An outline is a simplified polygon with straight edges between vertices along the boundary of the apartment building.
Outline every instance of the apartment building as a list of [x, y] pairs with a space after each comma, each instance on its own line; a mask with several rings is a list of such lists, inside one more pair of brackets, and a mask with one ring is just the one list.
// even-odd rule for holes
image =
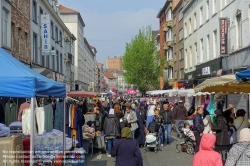
[[112, 58], [108, 57], [106, 60], [106, 69], [116, 69], [120, 71], [123, 71], [122, 62], [123, 64], [123, 56], [116, 56]]
[[103, 64], [101, 63], [97, 63], [96, 68], [96, 89], [95, 87], [97, 93], [98, 92], [104, 92], [104, 81], [103, 70], [104, 72]]
[[[249, 22], [245, 21], [249, 16], [249, 1], [231, 0], [223, 1], [215, 0], [211, 1], [207, 0], [190, 0], [183, 9], [184, 31], [184, 44], [185, 80], [188, 82], [192, 82], [196, 85], [204, 81], [205, 79], [223, 74], [222, 69], [226, 70], [233, 66], [238, 67], [242, 66], [243, 62], [244, 61], [246, 66], [249, 61], [246, 61], [242, 59], [232, 62], [229, 59], [235, 56], [240, 50], [244, 52], [244, 47], [248, 46], [249, 32], [242, 33], [249, 27]], [[221, 36], [223, 31], [226, 35], [230, 34], [228, 38], [222, 42]], [[224, 21], [224, 27], [221, 26], [221, 20]], [[222, 45], [224, 43], [224, 49], [222, 53]], [[225, 27], [229, 27], [229, 29], [225, 29]], [[225, 42], [229, 42], [228, 46]], [[243, 35], [245, 39], [243, 41]], [[243, 27], [243, 22], [245, 22]]]

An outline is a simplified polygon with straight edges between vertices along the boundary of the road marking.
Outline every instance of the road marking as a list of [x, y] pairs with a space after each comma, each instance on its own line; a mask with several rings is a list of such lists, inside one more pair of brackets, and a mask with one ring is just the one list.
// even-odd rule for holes
[[102, 155], [103, 154], [101, 154], [97, 156], [97, 159], [101, 159]]

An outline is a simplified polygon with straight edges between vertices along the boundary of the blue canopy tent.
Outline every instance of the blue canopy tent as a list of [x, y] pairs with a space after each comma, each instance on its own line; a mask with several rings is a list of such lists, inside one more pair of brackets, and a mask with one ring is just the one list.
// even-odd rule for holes
[[239, 80], [246, 81], [250, 80], [250, 69], [246, 70], [240, 72], [238, 72], [234, 75], [236, 75], [236, 78], [239, 82]]
[[[42, 75], [31, 69], [16, 59], [2, 48], [0, 48], [0, 96], [5, 97], [10, 97], [31, 98], [31, 110], [34, 110], [34, 100], [36, 96], [52, 96], [56, 97], [65, 98], [66, 96], [66, 85], [52, 80]], [[34, 151], [34, 120], [35, 116], [34, 111], [31, 111], [31, 124], [30, 147], [30, 151]], [[30, 165], [33, 165], [32, 162], [33, 157], [31, 152], [30, 157], [31, 160]], [[65, 130], [64, 132], [64, 146], [65, 144]], [[64, 112], [65, 114], [65, 109]]]

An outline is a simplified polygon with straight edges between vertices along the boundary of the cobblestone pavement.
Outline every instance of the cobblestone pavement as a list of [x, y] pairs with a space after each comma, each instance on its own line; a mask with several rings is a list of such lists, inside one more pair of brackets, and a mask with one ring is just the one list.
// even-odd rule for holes
[[[178, 139], [177, 140], [176, 135], [173, 131], [172, 136], [172, 143], [169, 145], [165, 145], [163, 151], [156, 153], [152, 151], [147, 151], [149, 152], [144, 153], [143, 148], [141, 148], [142, 158], [143, 156], [143, 162], [144, 166], [191, 166], [192, 164], [193, 155], [190, 155], [184, 152], [176, 153], [175, 148], [176, 148], [176, 144], [180, 143], [184, 140], [182, 139]], [[86, 155], [86, 166], [113, 166], [116, 164], [114, 163], [115, 159], [114, 158], [110, 158], [105, 154], [103, 154], [99, 155], [95, 154], [91, 157], [90, 155]]]

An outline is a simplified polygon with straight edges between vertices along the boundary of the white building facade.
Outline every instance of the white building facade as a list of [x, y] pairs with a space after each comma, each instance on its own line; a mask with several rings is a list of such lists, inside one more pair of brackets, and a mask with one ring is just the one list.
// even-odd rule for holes
[[[69, 30], [62, 21], [60, 17], [60, 13], [59, 6], [57, 0], [30, 0], [31, 8], [30, 7], [31, 19], [31, 25], [30, 29], [31, 31], [30, 35], [31, 41], [31, 68], [44, 75], [54, 80], [61, 82], [68, 83], [65, 77], [72, 77], [66, 74], [72, 73], [70, 72], [66, 72], [66, 68], [68, 61], [68, 54], [71, 53], [71, 43], [73, 43], [72, 46], [74, 46], [73, 42], [75, 39]], [[45, 49], [44, 42], [46, 36], [46, 42], [51, 50], [48, 50], [49, 54], [45, 56], [44, 49]], [[48, 23], [45, 25], [49, 28], [46, 29], [47, 33], [44, 33], [44, 19]]]
[[75, 90], [88, 90], [89, 82], [87, 83], [85, 80], [85, 72], [86, 68], [85, 67], [87, 63], [87, 57], [84, 56], [85, 49], [84, 38], [84, 29], [85, 25], [80, 13], [72, 9], [70, 9], [61, 5], [60, 6], [60, 16], [64, 23], [73, 34], [76, 38], [75, 44], [75, 48], [74, 67], [75, 67], [74, 74]]
[[96, 54], [97, 52], [95, 48], [89, 44], [86, 38], [84, 38], [84, 56], [86, 60], [86, 65], [84, 67], [84, 79], [83, 81], [85, 86], [84, 89], [89, 91], [93, 91], [95, 89], [96, 81], [96, 67], [97, 63], [96, 58]]
[[[223, 1], [219, 0], [190, 0], [187, 4], [182, 10], [182, 17], [184, 25], [184, 41], [185, 79], [190, 80], [195, 80], [193, 84], [198, 84], [202, 82], [207, 78], [217, 76], [218, 72], [222, 70], [227, 68], [225, 64], [223, 68], [222, 62], [224, 61], [225, 57], [229, 55], [231, 50], [229, 48], [232, 48], [234, 45], [235, 50], [240, 47], [235, 42], [237, 42], [236, 38], [238, 31], [236, 25], [230, 25], [233, 23], [237, 23], [236, 16], [236, 11], [239, 10], [246, 12], [242, 16], [240, 24], [244, 21], [244, 28], [242, 28], [242, 32], [244, 32], [244, 29], [249, 29], [249, 21], [247, 21], [249, 16], [249, 2], [244, 1], [238, 0], [227, 0]], [[228, 31], [229, 37], [228, 36], [228, 54], [221, 54], [221, 39], [220, 18], [228, 18], [229, 22], [228, 26], [230, 27]], [[249, 44], [249, 34], [247, 31], [248, 34], [244, 34], [245, 41], [243, 41], [243, 33], [240, 35], [242, 36], [241, 41], [242, 39], [241, 48]]]
[[10, 52], [12, 48], [11, 41], [11, 5], [9, 1], [7, 0], [1, 0], [0, 3], [1, 10], [0, 15], [1, 20], [0, 23], [0, 41], [0, 47], [4, 48], [5, 50]]

